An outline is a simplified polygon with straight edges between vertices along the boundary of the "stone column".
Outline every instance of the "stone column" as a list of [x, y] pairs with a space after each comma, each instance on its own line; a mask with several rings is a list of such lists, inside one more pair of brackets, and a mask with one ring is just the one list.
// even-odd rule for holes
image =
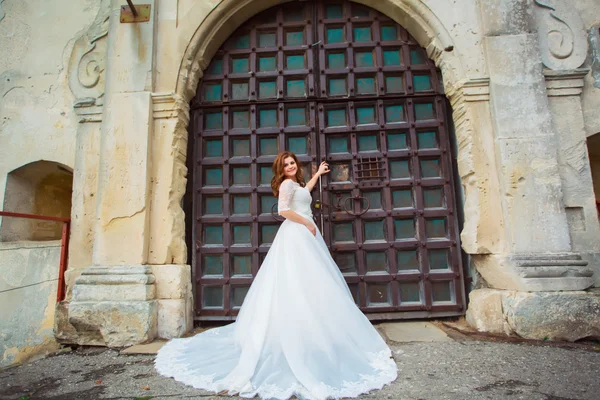
[[70, 300], [75, 279], [80, 275], [83, 270], [92, 264], [92, 257], [96, 211], [97, 178], [99, 161], [102, 114], [102, 105], [90, 102], [84, 104], [76, 103], [75, 111], [80, 118], [76, 138], [71, 219], [71, 231], [69, 243], [68, 269], [65, 274], [67, 293], [66, 299]]
[[[552, 99], [552, 86], [547, 92], [542, 63], [554, 62], [546, 35], [550, 32], [556, 33], [551, 14], [570, 22], [575, 21], [562, 5], [558, 11], [545, 3], [522, 0], [492, 0], [481, 3], [485, 52], [490, 75], [490, 100], [495, 131], [496, 154], [501, 191], [501, 202], [505, 225], [505, 253], [486, 257], [473, 256], [473, 262], [490, 288], [471, 291], [466, 320], [480, 331], [514, 333], [527, 338], [542, 339], [575, 340], [600, 333], [600, 298], [583, 291], [593, 285], [592, 272], [580, 255], [581, 247], [576, 245], [569, 222], [572, 213], [568, 212], [570, 179], [565, 181], [561, 143], [567, 146], [573, 141], [571, 128], [564, 130], [563, 122], [557, 123], [555, 109], [561, 105]], [[572, 53], [578, 58], [581, 49]]]
[[523, 33], [510, 35], [490, 36], [485, 38], [487, 58], [489, 64], [492, 113], [495, 125], [496, 158], [499, 172], [505, 228], [506, 253], [482, 260], [474, 258], [475, 265], [486, 281], [494, 288], [528, 291], [559, 290], [582, 290], [592, 285], [590, 270], [579, 254], [573, 253], [565, 209], [563, 203], [563, 191], [559, 170], [558, 148], [559, 142], [552, 123], [552, 116], [549, 109], [538, 43], [534, 35]]
[[591, 286], [590, 269], [580, 255], [573, 252], [563, 200], [563, 190], [559, 172], [558, 137], [554, 128], [546, 94], [545, 81], [542, 71], [542, 62], [537, 35], [531, 34], [533, 22], [528, 11], [529, 3], [524, 0], [517, 1], [510, 7], [499, 6], [507, 1], [494, 0], [481, 5], [485, 35], [484, 46], [490, 77], [490, 102], [494, 124], [495, 154], [500, 183], [505, 245], [503, 253], [485, 257], [475, 256], [473, 262], [487, 283], [494, 288], [527, 291], [562, 290], [580, 290]]
[[110, 19], [108, 33], [105, 92], [101, 134], [95, 228], [92, 260], [93, 264], [76, 279], [67, 319], [78, 333], [76, 341], [81, 344], [121, 346], [152, 340], [157, 334], [157, 311], [155, 280], [148, 263], [151, 163], [151, 141], [153, 129], [152, 104], [156, 0], [145, 1], [152, 7], [151, 21], [140, 23], [120, 23], [121, 0], [112, 0], [110, 4]]
[[589, 264], [595, 272], [595, 282], [596, 286], [600, 285], [600, 228], [596, 206], [584, 125], [584, 118], [581, 101], [581, 96], [584, 85], [584, 78], [589, 72], [589, 68], [570, 70], [544, 70], [549, 104], [552, 115], [554, 127], [558, 133], [559, 143], [559, 167], [563, 190], [563, 197], [573, 250], [579, 253]]
[[182, 198], [185, 192], [187, 171], [185, 160], [187, 149], [187, 116], [182, 116], [178, 111], [176, 98], [170, 93], [153, 93], [154, 111], [154, 130], [152, 158], [152, 197], [150, 223], [150, 241], [148, 263], [152, 265], [152, 271], [156, 279], [156, 298], [158, 305], [158, 337], [167, 339], [181, 336], [193, 328], [193, 300], [191, 267], [186, 264], [187, 252], [185, 241], [185, 220], [182, 208]]

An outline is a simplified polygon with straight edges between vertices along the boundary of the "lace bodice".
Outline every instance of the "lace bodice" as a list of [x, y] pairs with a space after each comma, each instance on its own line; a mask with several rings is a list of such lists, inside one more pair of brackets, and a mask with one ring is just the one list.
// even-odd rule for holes
[[282, 182], [279, 190], [278, 205], [278, 210], [279, 212], [291, 210], [305, 217], [312, 218], [311, 204], [312, 198], [308, 189], [301, 187], [298, 183], [291, 180], [292, 179], [287, 179]]

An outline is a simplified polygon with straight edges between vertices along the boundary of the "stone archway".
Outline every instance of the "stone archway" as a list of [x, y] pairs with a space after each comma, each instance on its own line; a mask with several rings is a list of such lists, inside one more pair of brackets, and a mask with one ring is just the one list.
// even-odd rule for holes
[[[197, 85], [214, 54], [224, 41], [228, 37], [249, 18], [266, 9], [293, 0], [224, 0], [212, 11], [195, 31], [187, 47], [181, 64], [177, 81], [176, 93], [185, 103], [189, 102], [196, 92]], [[467, 78], [460, 59], [453, 52], [455, 46], [450, 35], [438, 17], [426, 6], [418, 0], [409, 0], [399, 3], [389, 0], [378, 1], [370, 0], [353, 0], [354, 2], [368, 6], [384, 14], [394, 20], [408, 31], [426, 51], [428, 55], [442, 71], [447, 94], [451, 88], [457, 88], [463, 85]], [[188, 19], [194, 18], [194, 8], [188, 14]]]
[[[390, 0], [378, 1], [357, 1], [385, 14], [404, 27], [426, 51], [428, 56], [442, 72], [445, 93], [452, 106], [456, 138], [458, 143], [458, 170], [464, 190], [464, 228], [461, 234], [462, 247], [468, 254], [491, 254], [501, 241], [502, 216], [498, 213], [491, 216], [485, 210], [501, 208], [499, 198], [493, 194], [500, 192], [495, 163], [489, 161], [489, 154], [494, 154], [493, 143], [476, 137], [476, 132], [483, 130], [488, 137], [492, 135], [489, 106], [489, 78], [468, 79], [451, 37], [441, 21], [429, 8], [417, 0], [409, 0], [399, 3]], [[180, 66], [175, 93], [175, 107], [178, 119], [173, 136], [173, 146], [177, 151], [174, 160], [172, 189], [170, 193], [169, 214], [173, 221], [173, 231], [179, 234], [172, 236], [171, 248], [185, 254], [185, 218], [181, 205], [186, 189], [186, 158], [189, 115], [189, 102], [196, 92], [196, 87], [214, 54], [224, 41], [247, 19], [263, 10], [287, 1], [267, 0], [223, 0], [194, 31], [188, 44]], [[196, 13], [192, 7], [185, 20], [193, 19], [195, 14], [200, 15], [205, 12], [199, 5]], [[486, 226], [481, 221], [485, 214]]]
[[[294, 150], [308, 178], [323, 158], [331, 163], [332, 173], [323, 178], [313, 200], [328, 206], [314, 210], [326, 242], [361, 310], [372, 319], [413, 318], [464, 314], [464, 284], [457, 216], [462, 207], [456, 203], [449, 122], [439, 70], [403, 27], [377, 11], [354, 2], [334, 0], [291, 3], [269, 9], [245, 22], [216, 54], [200, 84], [191, 106], [189, 177], [193, 180], [186, 212], [193, 233], [186, 238], [192, 247], [197, 319], [234, 318], [279, 226], [269, 212], [272, 208], [271, 165], [278, 151]], [[349, 206], [351, 198], [363, 198], [366, 204]], [[376, 161], [367, 165], [360, 162], [363, 158]]]

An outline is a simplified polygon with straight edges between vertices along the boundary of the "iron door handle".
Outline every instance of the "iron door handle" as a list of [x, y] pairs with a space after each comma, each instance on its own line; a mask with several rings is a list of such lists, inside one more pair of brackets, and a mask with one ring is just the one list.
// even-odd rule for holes
[[[348, 214], [354, 216], [360, 216], [366, 213], [370, 208], [370, 204], [369, 200], [365, 197], [361, 196], [356, 196], [354, 197], [348, 197], [344, 202], [344, 211]], [[363, 211], [359, 213], [355, 213], [348, 208], [348, 201], [351, 200], [357, 200], [362, 202], [363, 200], [366, 202], [366, 206]]]

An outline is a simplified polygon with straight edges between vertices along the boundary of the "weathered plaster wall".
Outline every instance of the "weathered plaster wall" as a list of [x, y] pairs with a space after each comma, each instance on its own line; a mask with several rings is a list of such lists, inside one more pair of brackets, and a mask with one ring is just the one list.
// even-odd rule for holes
[[52, 241], [43, 243], [35, 242], [26, 242], [4, 243], [0, 245], [0, 367], [24, 362], [33, 357], [54, 351], [58, 348], [53, 331], [60, 252], [60, 242]]
[[77, 119], [73, 110], [73, 97], [69, 89], [67, 79], [67, 65], [73, 43], [73, 39], [94, 17], [97, 5], [95, 0], [75, 2], [64, 0], [25, 0], [2, 2], [4, 17], [0, 22], [0, 46], [2, 53], [0, 60], [0, 148], [2, 152], [0, 159], [0, 204], [2, 204], [7, 173], [21, 166], [40, 159], [54, 161], [72, 167], [74, 163]]
[[[72, 170], [75, 164], [77, 136], [80, 119], [73, 110], [74, 97], [71, 91], [68, 79], [69, 63], [75, 41], [93, 20], [99, 8], [99, 2], [95, 0], [72, 1], [64, 0], [21, 0], [1, 2], [0, 19], [0, 204], [4, 204], [8, 174], [24, 165], [41, 160], [54, 161]], [[6, 289], [11, 291], [1, 294], [0, 307], [2, 329], [3, 363], [18, 362], [42, 350], [46, 344], [53, 346], [52, 335], [56, 280], [20, 289], [13, 288], [57, 278], [59, 250], [55, 247], [45, 248], [30, 242], [22, 249], [18, 247], [0, 251], [0, 291]], [[36, 204], [31, 200], [32, 211], [43, 213], [56, 211], [51, 203]], [[85, 254], [86, 250], [75, 241], [73, 254]], [[72, 226], [75, 233], [79, 228], [76, 212]], [[60, 192], [62, 204], [71, 193]], [[79, 151], [85, 157], [90, 145]], [[20, 305], [10, 307], [5, 304]], [[72, 260], [79, 261], [75, 255]]]

